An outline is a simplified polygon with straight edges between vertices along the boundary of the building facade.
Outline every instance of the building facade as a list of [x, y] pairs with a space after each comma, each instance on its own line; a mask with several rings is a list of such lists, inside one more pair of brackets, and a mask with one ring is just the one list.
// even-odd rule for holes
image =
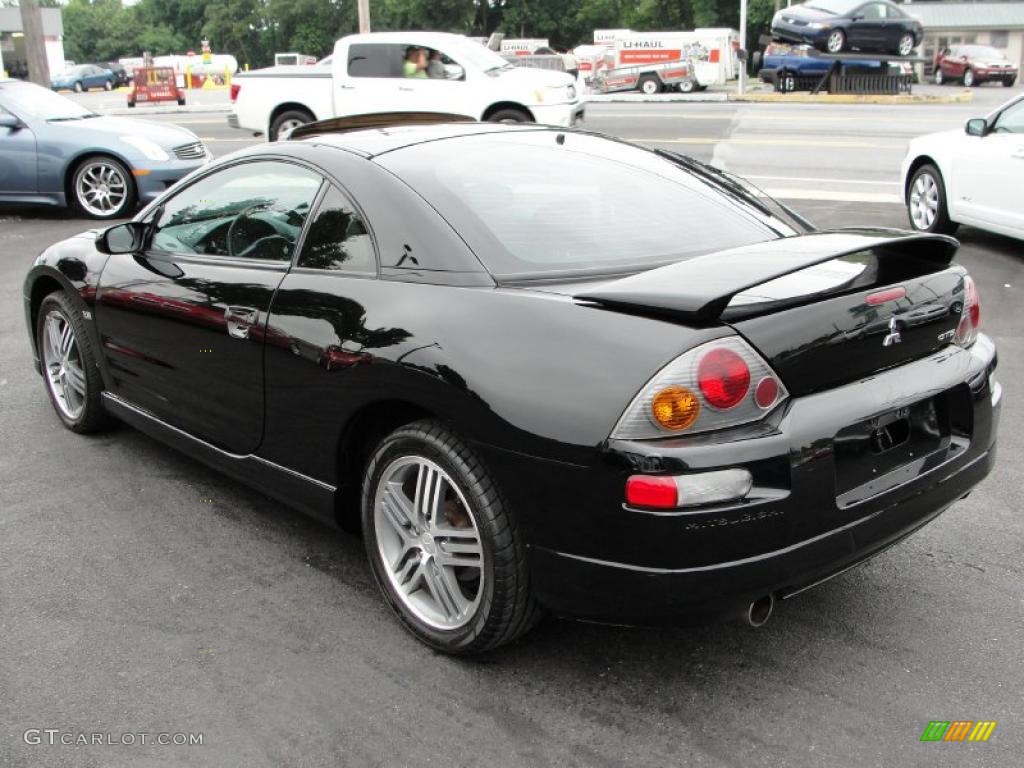
[[920, 19], [925, 29], [925, 36], [920, 51], [928, 61], [924, 66], [924, 75], [932, 75], [935, 55], [948, 45], [963, 44], [978, 44], [989, 45], [999, 50], [1011, 61], [1024, 69], [1024, 2], [913, 2], [904, 4], [904, 10]]
[[[0, 7], [0, 74], [6, 71], [9, 76], [20, 77], [27, 77], [25, 48], [20, 11], [19, 7]], [[51, 75], [62, 72], [65, 68], [65, 57], [63, 43], [63, 26], [60, 8], [42, 8], [41, 16], [46, 54]]]

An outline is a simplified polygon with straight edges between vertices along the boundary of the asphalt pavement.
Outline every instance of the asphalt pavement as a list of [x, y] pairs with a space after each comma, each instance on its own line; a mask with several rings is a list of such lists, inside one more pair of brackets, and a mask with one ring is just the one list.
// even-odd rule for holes
[[[1019, 242], [963, 227], [959, 257], [981, 288], [983, 328], [998, 343], [1004, 397], [997, 469], [975, 492], [911, 538], [858, 568], [778, 606], [772, 620], [760, 630], [729, 624], [678, 630], [630, 629], [548, 620], [518, 644], [477, 660], [455, 660], [430, 652], [404, 633], [377, 594], [358, 539], [318, 524], [125, 427], [98, 437], [80, 437], [62, 429], [32, 368], [21, 301], [21, 280], [39, 250], [92, 224], [63, 212], [6, 208], [0, 216], [0, 766], [550, 766], [1017, 766], [1024, 751], [1024, 589], [1024, 523], [1020, 505], [1024, 443], [1024, 320], [1017, 295], [1024, 284], [1024, 246]], [[991, 107], [975, 105], [816, 107], [748, 104], [602, 105], [589, 109], [589, 127], [691, 153], [745, 175], [783, 196], [821, 227], [905, 224], [895, 176], [908, 136], [961, 124]], [[59, 745], [25, 743], [27, 729], [93, 734], [202, 734], [202, 745]], [[997, 720], [989, 743], [921, 743], [929, 720]], [[176, 115], [221, 155], [255, 140], [225, 126], [223, 115]]]

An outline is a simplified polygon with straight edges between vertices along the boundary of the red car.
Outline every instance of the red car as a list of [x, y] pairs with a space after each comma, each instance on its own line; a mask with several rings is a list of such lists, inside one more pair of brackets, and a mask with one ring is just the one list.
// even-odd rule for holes
[[935, 84], [940, 84], [954, 80], [961, 80], [965, 86], [970, 87], [989, 81], [998, 81], [1008, 87], [1014, 84], [1018, 75], [1018, 68], [994, 47], [983, 45], [955, 45], [944, 49], [936, 57], [934, 71]]

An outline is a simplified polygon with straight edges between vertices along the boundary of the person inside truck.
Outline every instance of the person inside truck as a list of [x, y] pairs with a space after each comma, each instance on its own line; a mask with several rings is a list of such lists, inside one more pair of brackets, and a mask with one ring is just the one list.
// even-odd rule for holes
[[435, 79], [446, 79], [448, 75], [445, 66], [442, 54], [436, 50], [431, 50], [426, 70], [427, 77]]
[[403, 73], [405, 77], [420, 78], [427, 78], [427, 63], [425, 51], [421, 48], [415, 47], [411, 47], [406, 50], [405, 60], [403, 64]]

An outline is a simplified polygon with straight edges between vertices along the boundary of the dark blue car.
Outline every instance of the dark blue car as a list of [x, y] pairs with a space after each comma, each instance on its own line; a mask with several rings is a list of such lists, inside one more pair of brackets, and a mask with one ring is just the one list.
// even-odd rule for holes
[[[795, 77], [822, 76], [832, 67], [834, 60], [820, 57], [811, 45], [793, 45], [775, 42], [768, 45], [765, 49], [758, 74], [763, 82], [776, 83], [780, 75], [787, 75]], [[883, 63], [873, 60], [869, 61], [858, 60], [844, 63], [846, 66], [862, 70], [879, 70]]]
[[64, 72], [51, 77], [51, 89], [56, 90], [66, 89], [80, 92], [94, 88], [102, 88], [109, 91], [114, 87], [116, 78], [113, 72], [109, 69], [102, 68], [91, 64], [84, 64], [72, 67]]
[[891, 53], [904, 57], [912, 54], [915, 47], [922, 42], [924, 31], [920, 22], [898, 6], [886, 0], [813, 0], [780, 10], [774, 15], [771, 25], [771, 34], [778, 39], [796, 43], [808, 43], [824, 51], [834, 54], [849, 50]]

